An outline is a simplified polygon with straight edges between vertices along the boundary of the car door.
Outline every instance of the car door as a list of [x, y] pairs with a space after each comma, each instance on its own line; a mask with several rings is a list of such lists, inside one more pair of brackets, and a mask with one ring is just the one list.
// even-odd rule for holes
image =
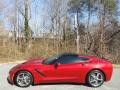
[[56, 63], [58, 63], [58, 65], [55, 69], [56, 76], [59, 81], [63, 82], [67, 82], [68, 80], [68, 82], [72, 80], [73, 82], [79, 78], [82, 72], [83, 64], [82, 62], [78, 62], [80, 63], [76, 62], [81, 60], [79, 60], [79, 57], [75, 56], [63, 56], [65, 57], [60, 57], [62, 58], [58, 59]]

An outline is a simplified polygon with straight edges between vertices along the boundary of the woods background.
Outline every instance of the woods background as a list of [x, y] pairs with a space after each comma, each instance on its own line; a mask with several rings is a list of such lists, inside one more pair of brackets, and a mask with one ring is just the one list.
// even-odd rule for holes
[[120, 0], [6, 0], [2, 1], [2, 0], [0, 2], [0, 62], [4, 62], [21, 60], [32, 57], [46, 57], [61, 53], [68, 52], [78, 53], [82, 55], [90, 55], [97, 56], [103, 58], [109, 59], [111, 61], [116, 64], [120, 63]]

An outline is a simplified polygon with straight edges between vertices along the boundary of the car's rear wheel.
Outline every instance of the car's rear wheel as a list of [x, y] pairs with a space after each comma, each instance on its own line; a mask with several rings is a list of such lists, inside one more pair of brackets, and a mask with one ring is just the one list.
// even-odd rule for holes
[[103, 73], [101, 71], [97, 70], [94, 70], [90, 72], [87, 77], [87, 83], [92, 87], [99, 87], [104, 83], [105, 77]]
[[15, 80], [14, 78], [15, 81], [14, 81], [17, 86], [20, 87], [29, 87], [33, 82], [33, 78], [31, 74], [32, 73], [30, 73], [27, 71], [22, 71], [18, 72], [15, 76]]

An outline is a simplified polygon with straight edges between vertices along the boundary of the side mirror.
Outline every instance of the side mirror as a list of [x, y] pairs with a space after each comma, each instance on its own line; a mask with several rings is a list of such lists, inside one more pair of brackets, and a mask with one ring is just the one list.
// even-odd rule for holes
[[59, 63], [55, 63], [54, 66], [56, 68], [62, 64]]

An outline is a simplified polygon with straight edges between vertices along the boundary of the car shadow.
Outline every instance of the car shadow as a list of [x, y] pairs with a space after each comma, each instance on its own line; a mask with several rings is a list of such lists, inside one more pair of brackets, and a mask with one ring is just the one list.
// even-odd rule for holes
[[80, 86], [83, 85], [81, 86], [91, 87], [87, 84], [83, 84], [75, 83], [40, 83], [42, 84], [31, 85], [34, 86], [38, 86], [51, 85], [71, 85]]
[[[81, 86], [91, 87], [87, 84], [83, 84], [77, 83], [71, 83], [67, 82], [69, 83], [65, 82], [67, 83], [44, 83], [36, 84], [32, 84], [32, 86], [38, 86], [51, 85], [71, 85], [80, 86], [83, 85]], [[7, 80], [7, 82], [11, 85], [13, 85], [13, 83], [9, 81], [8, 77]]]

